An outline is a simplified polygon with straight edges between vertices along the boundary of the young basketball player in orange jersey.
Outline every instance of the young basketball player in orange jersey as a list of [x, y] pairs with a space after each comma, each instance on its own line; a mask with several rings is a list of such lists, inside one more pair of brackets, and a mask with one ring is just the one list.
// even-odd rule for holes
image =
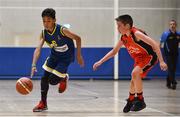
[[[129, 97], [127, 100], [127, 104], [125, 106], [123, 110], [124, 114], [130, 111], [139, 111], [145, 108], [146, 106], [143, 95], [143, 87], [142, 78], [144, 78], [149, 70], [157, 63], [157, 59], [158, 61], [159, 59], [160, 67], [163, 71], [167, 69], [167, 66], [164, 61], [162, 57], [160, 49], [157, 43], [151, 38], [133, 26], [133, 20], [130, 15], [123, 15], [116, 18], [118, 31], [122, 34], [122, 35], [119, 41], [115, 47], [100, 60], [93, 65], [93, 69], [95, 70], [103, 63], [115, 55], [123, 45], [125, 46], [127, 50], [130, 55], [134, 60], [134, 68], [132, 71], [131, 76], [132, 76], [130, 84]], [[136, 99], [135, 95], [137, 95]]]

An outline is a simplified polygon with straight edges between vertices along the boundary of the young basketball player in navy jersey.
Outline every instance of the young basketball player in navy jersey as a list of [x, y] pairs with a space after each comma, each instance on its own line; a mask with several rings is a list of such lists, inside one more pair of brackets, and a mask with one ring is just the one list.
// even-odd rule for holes
[[55, 10], [51, 8], [46, 8], [42, 13], [42, 17], [44, 28], [40, 36], [39, 44], [38, 45], [34, 52], [32, 64], [31, 77], [33, 77], [34, 73], [37, 72], [36, 65], [37, 62], [39, 58], [41, 51], [41, 49], [45, 41], [48, 44], [51, 49], [51, 53], [43, 65], [44, 73], [43, 77], [41, 79], [41, 99], [38, 105], [34, 107], [33, 112], [40, 112], [48, 109], [47, 106], [47, 95], [49, 87], [49, 84], [54, 85], [60, 84], [58, 89], [59, 93], [63, 93], [66, 90], [67, 86], [68, 75], [67, 73], [68, 67], [74, 60], [74, 51], [75, 49], [73, 40], [75, 40], [77, 48], [77, 59], [78, 63], [82, 66], [84, 66], [84, 63], [83, 58], [81, 54], [81, 38], [77, 35], [70, 31], [66, 28], [61, 25], [57, 24], [56, 23], [56, 19], [55, 14], [56, 14]]
[[166, 70], [167, 66], [162, 57], [160, 49], [156, 42], [139, 29], [135, 27], [133, 27], [133, 20], [131, 16], [129, 15], [122, 15], [117, 18], [116, 17], [117, 26], [118, 30], [122, 35], [118, 42], [116, 46], [101, 59], [98, 61], [93, 65], [93, 69], [95, 70], [102, 64], [106, 61], [114, 56], [115, 56], [115, 54], [119, 52], [120, 48], [124, 45], [126, 48], [131, 57], [133, 58], [134, 62], [134, 67], [131, 74], [131, 79], [129, 93], [129, 98], [127, 99], [127, 103], [124, 108], [122, 112], [126, 113], [130, 111], [139, 111], [145, 108], [146, 106], [143, 95], [143, 84], [142, 79], [146, 77], [147, 74], [151, 69], [157, 62], [158, 59], [159, 61], [160, 67], [162, 70]]

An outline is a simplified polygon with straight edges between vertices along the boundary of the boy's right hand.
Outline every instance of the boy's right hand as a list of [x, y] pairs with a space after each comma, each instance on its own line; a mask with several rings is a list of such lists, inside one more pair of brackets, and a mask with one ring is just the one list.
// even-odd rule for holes
[[34, 75], [36, 71], [37, 73], [37, 68], [36, 67], [32, 67], [31, 72], [31, 79]]
[[94, 71], [98, 69], [97, 68], [103, 63], [100, 61], [96, 62], [93, 66], [93, 69]]
[[167, 65], [163, 60], [161, 63], [160, 61], [160, 66], [161, 70], [166, 71], [168, 69]]

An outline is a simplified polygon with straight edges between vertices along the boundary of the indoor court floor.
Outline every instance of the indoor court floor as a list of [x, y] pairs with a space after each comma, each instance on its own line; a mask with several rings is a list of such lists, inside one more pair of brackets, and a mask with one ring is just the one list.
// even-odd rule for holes
[[32, 109], [38, 102], [40, 98], [40, 80], [33, 80], [34, 88], [31, 94], [24, 96], [17, 93], [15, 87], [16, 80], [0, 80], [0, 116], [3, 117], [48, 117], [109, 117], [143, 117], [148, 116], [159, 117], [157, 116], [164, 117], [168, 116], [175, 117], [180, 117], [180, 84], [178, 85], [176, 90], [167, 89], [165, 85], [166, 83], [164, 79], [154, 79], [152, 80], [144, 80], [144, 91], [145, 101], [148, 107], [139, 112], [134, 112], [124, 113], [122, 112], [123, 108], [126, 103], [125, 99], [128, 97], [129, 80], [121, 80], [117, 81], [109, 80], [70, 80], [68, 88], [65, 93], [61, 94], [58, 93], [57, 86], [50, 86], [48, 97], [48, 110], [43, 112], [33, 113]]

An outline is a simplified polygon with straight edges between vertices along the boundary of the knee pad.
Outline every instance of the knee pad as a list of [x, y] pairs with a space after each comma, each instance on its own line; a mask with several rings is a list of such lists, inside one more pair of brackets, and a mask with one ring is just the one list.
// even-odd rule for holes
[[52, 85], [56, 85], [60, 82], [60, 78], [57, 76], [53, 74], [52, 73], [49, 77], [49, 83]]

